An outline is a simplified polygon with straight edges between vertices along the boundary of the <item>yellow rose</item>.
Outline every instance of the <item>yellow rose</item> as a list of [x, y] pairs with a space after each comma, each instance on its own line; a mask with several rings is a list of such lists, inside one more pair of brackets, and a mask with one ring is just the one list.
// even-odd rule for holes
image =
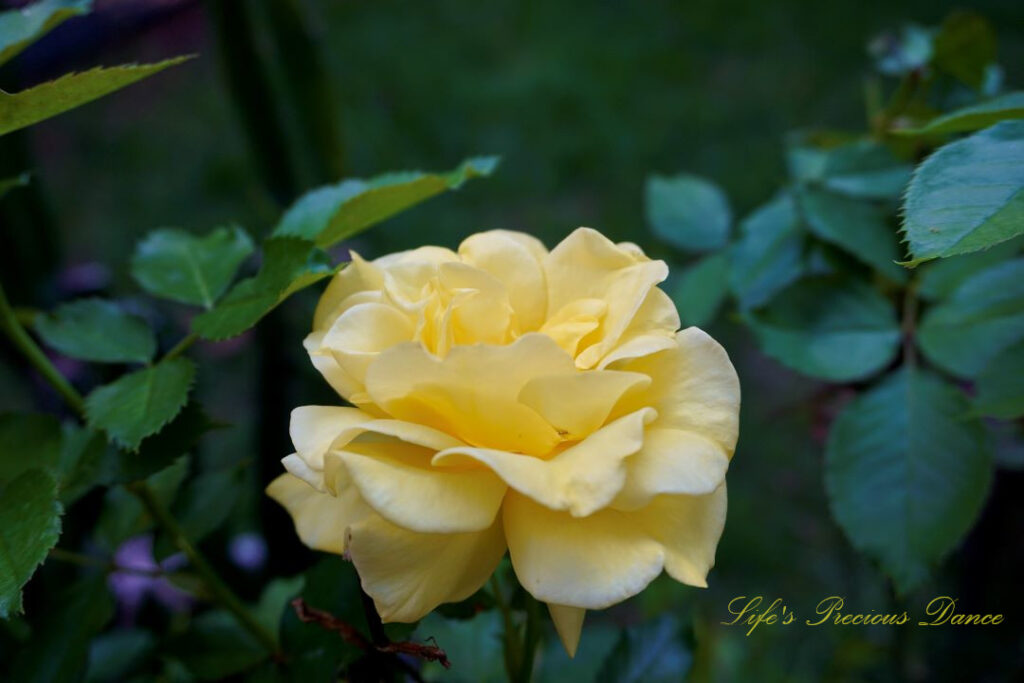
[[663, 570], [680, 582], [704, 587], [726, 516], [725, 474], [737, 440], [740, 394], [737, 376], [723, 348], [697, 327], [682, 330], [674, 303], [656, 286], [668, 276], [665, 262], [649, 260], [633, 243], [614, 244], [597, 232], [581, 227], [550, 251], [527, 234], [496, 230], [471, 236], [454, 251], [430, 246], [366, 262], [357, 255], [325, 290], [305, 345], [316, 368], [351, 406], [304, 406], [293, 411], [290, 430], [296, 452], [282, 460], [287, 471], [268, 487], [268, 493], [288, 510], [305, 545], [350, 557], [384, 621], [416, 621], [442, 603], [465, 599], [483, 586], [507, 550], [519, 582], [536, 598], [546, 603], [567, 651], [575, 652], [586, 609], [602, 609], [639, 593]]

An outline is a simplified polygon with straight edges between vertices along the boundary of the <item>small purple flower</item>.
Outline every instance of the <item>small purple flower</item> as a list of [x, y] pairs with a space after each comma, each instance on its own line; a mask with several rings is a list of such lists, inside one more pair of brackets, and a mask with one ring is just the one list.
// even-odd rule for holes
[[111, 573], [108, 579], [109, 586], [117, 599], [124, 621], [131, 622], [147, 597], [151, 597], [170, 610], [176, 612], [186, 611], [191, 606], [192, 596], [175, 586], [157, 573], [176, 571], [187, 564], [186, 558], [180, 553], [168, 557], [158, 564], [153, 557], [153, 539], [151, 535], [140, 535], [127, 540], [117, 549], [113, 561], [120, 569]]
[[266, 543], [262, 536], [253, 532], [247, 532], [236, 535], [232, 538], [229, 545], [229, 555], [234, 563], [241, 568], [250, 571], [256, 571], [263, 567], [266, 561], [268, 553]]

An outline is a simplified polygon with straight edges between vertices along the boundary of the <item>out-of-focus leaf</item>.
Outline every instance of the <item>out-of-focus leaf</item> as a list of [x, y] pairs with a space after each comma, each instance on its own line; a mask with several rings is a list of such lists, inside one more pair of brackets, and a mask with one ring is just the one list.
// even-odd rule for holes
[[995, 264], [1009, 259], [1020, 253], [1023, 240], [1018, 237], [992, 247], [986, 250], [934, 260], [920, 267], [918, 294], [927, 300], [939, 300], [949, 297], [962, 283], [975, 274]]
[[911, 177], [912, 166], [897, 159], [889, 148], [874, 141], [837, 139], [813, 133], [798, 133], [790, 136], [787, 149], [787, 158], [791, 176], [799, 183], [815, 185], [847, 196], [865, 199], [893, 199], [900, 196]]
[[979, 374], [976, 379], [977, 396], [974, 401], [974, 411], [980, 414], [1003, 419], [1014, 419], [1024, 416], [1024, 343], [1019, 342], [995, 356]]
[[290, 609], [290, 601], [300, 594], [305, 584], [305, 577], [301, 575], [291, 577], [274, 579], [265, 587], [254, 610], [254, 614], [273, 636], [278, 639], [282, 619], [286, 610]]
[[833, 514], [855, 547], [878, 561], [904, 594], [926, 579], [929, 570], [959, 542], [979, 512], [987, 492], [992, 471], [989, 447], [981, 421], [963, 419], [969, 405], [961, 392], [937, 376], [906, 366], [846, 406], [831, 428], [826, 450], [826, 487]]
[[[234, 509], [237, 501], [244, 488], [242, 470], [236, 467], [205, 473], [192, 480], [182, 491], [176, 501], [172, 512], [190, 540], [194, 542], [200, 541], [221, 526]], [[159, 535], [154, 547], [154, 553], [157, 558], [163, 557], [177, 550], [166, 535]]]
[[91, 427], [104, 430], [113, 440], [127, 449], [135, 450], [145, 437], [155, 434], [177, 415], [186, 403], [195, 373], [195, 366], [190, 360], [180, 357], [160, 362], [153, 366], [125, 375], [111, 383], [98, 388], [89, 394], [85, 401], [86, 418]]
[[914, 24], [908, 24], [898, 32], [889, 32], [879, 35], [869, 43], [868, 50], [874, 60], [876, 69], [882, 74], [900, 76], [925, 66], [931, 60], [933, 53], [933, 30]]
[[494, 610], [479, 613], [471, 619], [461, 620], [448, 620], [433, 612], [421, 621], [413, 637], [417, 642], [427, 642], [432, 639], [446, 654], [453, 667], [447, 671], [437, 662], [425, 662], [422, 669], [424, 676], [430, 680], [443, 680], [455, 683], [501, 683], [507, 679], [503, 663], [502, 621], [499, 611]]
[[995, 32], [989, 21], [975, 12], [957, 11], [947, 16], [934, 40], [934, 65], [967, 85], [977, 89], [983, 85], [987, 67], [996, 60], [997, 39]]
[[52, 313], [36, 316], [34, 322], [35, 330], [46, 343], [64, 355], [88, 361], [115, 363], [146, 363], [152, 358], [156, 350], [156, 337], [143, 319], [128, 313], [112, 302], [94, 298], [77, 300], [58, 306]]
[[17, 176], [0, 179], [0, 198], [13, 189], [27, 185], [30, 177], [26, 172]]
[[0, 65], [4, 64], [51, 30], [71, 17], [89, 12], [92, 4], [91, 0], [43, 0], [25, 7], [6, 10], [0, 13]]
[[693, 654], [691, 644], [683, 628], [674, 616], [666, 614], [654, 621], [627, 628], [620, 637], [615, 647], [609, 654], [597, 678], [598, 683], [666, 683], [684, 680], [693, 662]]
[[250, 633], [240, 626], [236, 618], [228, 610], [216, 609], [194, 617], [187, 632], [173, 639], [167, 647], [168, 652], [186, 666], [189, 672], [201, 680], [219, 681], [253, 667], [268, 657], [267, 651]]
[[942, 147], [918, 167], [910, 184], [904, 205], [904, 231], [913, 259], [911, 265], [933, 258], [973, 252], [984, 249], [1024, 233], [1024, 121], [1006, 121]]
[[1019, 258], [994, 265], [971, 276], [959, 286], [948, 300], [928, 310], [921, 321], [917, 336], [920, 346], [930, 360], [940, 367], [958, 376], [973, 377], [992, 361], [995, 356], [1024, 337], [1024, 258]]
[[88, 659], [90, 638], [108, 624], [114, 613], [114, 604], [105, 584], [105, 577], [101, 574], [83, 579], [60, 592], [53, 603], [58, 606], [45, 615], [34, 636], [19, 650], [12, 667], [10, 680], [22, 683], [61, 683], [81, 680]]
[[145, 290], [155, 296], [210, 308], [229, 286], [239, 266], [253, 251], [253, 243], [248, 234], [239, 226], [219, 227], [202, 238], [178, 229], [162, 229], [150, 233], [137, 247], [131, 263], [132, 276]]
[[61, 516], [63, 509], [57, 498], [57, 483], [52, 474], [42, 469], [29, 469], [0, 487], [0, 619], [22, 611], [21, 590], [57, 542], [61, 532]]
[[801, 277], [805, 268], [802, 263], [803, 237], [800, 222], [792, 195], [787, 192], [779, 194], [768, 203], [759, 208], [740, 223], [740, 238], [731, 250], [730, 267], [730, 286], [742, 309], [755, 308], [767, 302], [777, 293]]
[[931, 120], [920, 128], [898, 129], [891, 132], [902, 135], [926, 135], [976, 131], [993, 125], [1001, 121], [1024, 118], [1024, 91], [1017, 91], [1003, 94], [978, 104], [962, 108]]
[[111, 683], [128, 680], [131, 676], [153, 654], [156, 644], [153, 634], [140, 628], [125, 628], [111, 631], [93, 639], [89, 648], [88, 666], [85, 677], [86, 683]]
[[29, 126], [82, 105], [184, 61], [188, 57], [178, 57], [157, 63], [144, 65], [125, 65], [107, 68], [95, 68], [88, 71], [67, 74], [57, 79], [17, 93], [0, 92], [0, 136], [14, 131]]
[[683, 174], [670, 177], [648, 176], [645, 187], [645, 201], [647, 221], [655, 235], [665, 242], [679, 249], [697, 251], [713, 250], [724, 246], [728, 239], [732, 221], [732, 213], [726, 196], [718, 186], [698, 176]]
[[[126, 540], [145, 531], [152, 525], [152, 521], [142, 504], [135, 496], [123, 487], [114, 487], [107, 491], [102, 509], [94, 530], [95, 540], [107, 550], [113, 552]], [[188, 473], [189, 465], [188, 458], [183, 457], [145, 480], [157, 500], [166, 507], [171, 504]]]
[[194, 319], [192, 325], [194, 331], [204, 338], [218, 340], [238, 335], [251, 327], [291, 294], [337, 272], [331, 265], [328, 255], [308, 240], [292, 237], [276, 237], [264, 241], [263, 263], [257, 275], [237, 283], [214, 308], [201, 314]]
[[169, 424], [156, 434], [143, 439], [136, 452], [117, 451], [107, 458], [104, 479], [104, 483], [127, 483], [143, 479], [169, 466], [177, 459], [191, 450], [203, 434], [220, 426], [212, 421], [199, 404], [193, 401], [188, 403]]
[[565, 681], [576, 683], [592, 683], [600, 673], [605, 661], [617, 643], [621, 635], [620, 628], [612, 624], [595, 620], [595, 623], [585, 623], [576, 653], [573, 658], [569, 658], [559, 638], [553, 634], [546, 640], [546, 646], [540, 656], [539, 667], [535, 675], [536, 683], [561, 683]]
[[723, 251], [705, 257], [685, 271], [673, 291], [673, 299], [678, 309], [684, 326], [692, 325], [701, 326], [705, 325], [713, 320], [728, 290], [729, 262], [728, 251]]
[[899, 346], [900, 331], [895, 311], [891, 303], [873, 288], [859, 281], [833, 278], [814, 278], [801, 281], [782, 292], [766, 308], [747, 316], [762, 351], [801, 373], [828, 380], [842, 382], [865, 378], [882, 369], [892, 360]]
[[368, 180], [351, 179], [312, 191], [300, 198], [284, 215], [274, 231], [273, 235], [296, 237], [310, 241], [321, 247], [328, 247], [425, 200], [448, 190], [456, 190], [472, 178], [488, 176], [497, 168], [499, 157], [475, 157], [465, 161], [456, 169], [447, 173], [403, 172], [385, 174]]
[[898, 265], [899, 251], [896, 229], [890, 226], [884, 210], [870, 203], [826, 191], [808, 187], [799, 191], [799, 201], [811, 231], [821, 239], [840, 247], [858, 259], [894, 280], [903, 281], [908, 277], [906, 271]]
[[107, 483], [105, 473], [110, 452], [106, 439], [102, 433], [79, 427], [71, 423], [63, 425], [59, 462], [59, 478], [60, 498], [65, 505], [69, 505], [97, 485]]
[[6, 413], [0, 415], [0, 486], [12, 480], [27, 470], [35, 468], [45, 469], [56, 474], [57, 466], [60, 459], [61, 445], [60, 423], [54, 416], [40, 414], [22, 414]]

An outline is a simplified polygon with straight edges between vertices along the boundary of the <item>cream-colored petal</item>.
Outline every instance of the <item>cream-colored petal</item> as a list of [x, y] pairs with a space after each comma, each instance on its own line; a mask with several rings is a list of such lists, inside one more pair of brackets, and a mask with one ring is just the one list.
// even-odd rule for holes
[[568, 303], [556, 311], [540, 328], [540, 332], [552, 338], [558, 345], [575, 358], [580, 342], [600, 326], [601, 321], [607, 310], [607, 305], [602, 299], [578, 299]]
[[348, 552], [359, 574], [363, 588], [373, 599], [378, 612], [384, 622], [412, 622], [421, 618], [442, 603], [460, 601], [475, 593], [487, 580], [497, 566], [506, 549], [501, 520], [496, 520], [490, 528], [477, 532], [449, 534], [421, 534], [397, 527], [375, 514], [349, 528]]
[[326, 331], [314, 331], [305, 338], [303, 343], [313, 365], [329, 384], [341, 397], [351, 401], [351, 397], [360, 392], [362, 388], [346, 371], [342, 369], [333, 355], [329, 350], [322, 348], [322, 344]]
[[339, 436], [346, 431], [373, 420], [372, 416], [356, 408], [335, 406], [302, 406], [294, 409], [291, 414], [289, 431], [292, 442], [299, 455], [312, 469], [323, 470], [323, 456]]
[[364, 303], [349, 308], [335, 320], [321, 342], [321, 350], [329, 351], [338, 365], [352, 383], [352, 395], [365, 391], [365, 377], [367, 369], [380, 352], [397, 344], [411, 341], [416, 327], [406, 314], [391, 306], [375, 303]]
[[383, 275], [378, 267], [362, 259], [356, 252], [351, 251], [351, 262], [336, 275], [332, 279], [318, 303], [314, 315], [313, 331], [322, 331], [328, 329], [335, 318], [337, 309], [351, 296], [357, 293], [369, 290], [379, 290], [383, 285]]
[[404, 454], [390, 455], [389, 451], [395, 450], [395, 444], [375, 443], [369, 455], [342, 450], [338, 453], [361, 497], [385, 519], [408, 530], [426, 533], [445, 533], [479, 531], [492, 526], [508, 485], [487, 469], [446, 471], [431, 467], [425, 455], [423, 465]]
[[470, 344], [475, 343], [504, 344], [512, 339], [514, 310], [509, 300], [507, 291], [499, 280], [485, 271], [467, 264], [453, 262], [442, 264], [439, 268], [439, 285], [454, 296], [449, 305], [448, 317], [452, 330], [452, 339], [455, 344]]
[[586, 611], [586, 609], [548, 603], [548, 609], [557, 633], [569, 657], [573, 659], [576, 653], [581, 634]]
[[547, 460], [491, 449], [459, 447], [437, 453], [431, 462], [439, 467], [464, 467], [479, 463], [486, 465], [511, 487], [541, 504], [555, 510], [567, 510], [573, 516], [587, 516], [611, 503], [626, 481], [626, 459], [643, 447], [644, 425], [656, 416], [652, 409], [642, 409], [602, 428], [583, 441]]
[[445, 433], [420, 424], [391, 419], [373, 419], [354, 426], [349, 430], [338, 435], [338, 440], [346, 443], [357, 436], [368, 432], [398, 439], [407, 443], [425, 447], [434, 451], [438, 451], [464, 445], [461, 441]]
[[519, 394], [519, 401], [532, 408], [543, 417], [568, 440], [581, 440], [602, 426], [615, 406], [627, 391], [637, 391], [651, 383], [650, 377], [644, 374], [609, 371], [577, 371], [533, 378], [525, 384]]
[[645, 432], [643, 448], [628, 460], [626, 482], [612, 504], [620, 510], [634, 510], [647, 506], [655, 496], [663, 494], [678, 494], [701, 495], [711, 493], [724, 481], [729, 462], [729, 456], [718, 443], [698, 434], [675, 429], [650, 428]]
[[[547, 313], [547, 291], [542, 259], [547, 255], [542, 245], [537, 249], [539, 242], [520, 233], [517, 235], [506, 231], [495, 230], [476, 234], [463, 241], [458, 250], [463, 261], [487, 272], [503, 284], [519, 324], [519, 332], [538, 330], [543, 323]], [[524, 236], [537, 244], [525, 241]]]
[[341, 554], [346, 551], [346, 528], [361, 521], [373, 513], [359, 498], [355, 489], [350, 487], [337, 497], [316, 490], [300, 479], [290, 474], [281, 474], [267, 487], [266, 493], [285, 508], [292, 517], [298, 535], [304, 544], [313, 549]]
[[285, 457], [281, 461], [287, 472], [293, 475], [318, 491], [323, 492], [329, 491], [325, 478], [323, 469], [314, 469], [296, 452]]
[[639, 593], [664, 569], [675, 579], [694, 586], [706, 586], [707, 573], [713, 565], [715, 552], [724, 524], [726, 511], [725, 483], [714, 492], [703, 496], [670, 495], [658, 496], [644, 509], [628, 512], [607, 508], [582, 519], [544, 507], [515, 492], [507, 494], [502, 516], [512, 563], [520, 582], [534, 597], [545, 602], [590, 609], [603, 609]]
[[519, 390], [533, 377], [573, 370], [572, 359], [548, 337], [532, 332], [505, 346], [477, 345], [456, 347], [442, 360], [415, 344], [402, 344], [382, 352], [368, 370], [366, 384], [372, 401], [397, 419], [424, 425], [451, 435], [475, 446], [542, 455], [551, 451], [560, 441], [557, 431], [534, 411], [517, 400]]
[[627, 398], [617, 410], [630, 411], [641, 405], [653, 405], [659, 412], [657, 426], [681, 429], [703, 435], [719, 443], [729, 456], [733, 454], [738, 436], [740, 400], [740, 386], [736, 372], [725, 350], [714, 339], [698, 328], [690, 327], [676, 334], [677, 345], [673, 349], [613, 364], [614, 369], [645, 373], [652, 377], [653, 382], [649, 391], [631, 401]]
[[675, 343], [675, 337], [681, 323], [675, 304], [667, 294], [657, 287], [653, 287], [648, 292], [643, 302], [613, 347], [601, 359], [595, 367], [602, 369], [617, 361], [649, 354], [672, 347]]

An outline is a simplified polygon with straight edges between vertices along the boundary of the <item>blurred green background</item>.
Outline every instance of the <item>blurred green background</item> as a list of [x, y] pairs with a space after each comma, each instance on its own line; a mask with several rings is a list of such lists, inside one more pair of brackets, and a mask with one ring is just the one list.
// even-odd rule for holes
[[[196, 53], [198, 58], [118, 94], [0, 141], [0, 175], [31, 168], [33, 185], [0, 201], [3, 279], [16, 303], [41, 307], [96, 291], [131, 300], [137, 294], [126, 265], [138, 239], [157, 226], [203, 230], [234, 221], [263, 236], [289, 202], [308, 189], [344, 176], [362, 177], [397, 169], [445, 170], [474, 153], [502, 155], [500, 172], [402, 215], [350, 244], [367, 257], [429, 243], [453, 246], [472, 232], [498, 227], [532, 232], [551, 246], [578, 225], [589, 225], [675, 263], [684, 260], [654, 240], [643, 221], [642, 186], [648, 173], [687, 171], [710, 177], [727, 190], [737, 216], [769, 198], [785, 176], [782, 139], [787, 130], [808, 127], [863, 129], [868, 40], [907, 21], [937, 25], [954, 4], [933, 1], [719, 2], [408, 2], [108, 0], [96, 2], [96, 12], [58, 28], [0, 74], [0, 88], [14, 90], [76, 68]], [[804, 380], [760, 355], [740, 327], [724, 315], [711, 331], [730, 350], [745, 386], [741, 442], [729, 475], [730, 515], [708, 591], [685, 588], [662, 578], [641, 596], [606, 614], [589, 616], [578, 663], [570, 670], [552, 639], [542, 666], [550, 680], [586, 680], [618, 628], [671, 610], [685, 618], [696, 642], [691, 677], [703, 681], [930, 680], [1019, 681], [1024, 674], [1024, 594], [1024, 477], [1020, 453], [1003, 453], [990, 501], [970, 536], [925, 589], [906, 600], [893, 595], [881, 573], [853, 551], [828, 513], [822, 482], [822, 441], [831, 417], [853, 393]], [[215, 557], [237, 532], [259, 531], [269, 543], [269, 560], [260, 573], [236, 576], [240, 589], [254, 597], [268, 577], [299, 572], [314, 559], [295, 540], [288, 518], [260, 493], [288, 450], [287, 423], [290, 407], [332, 400], [300, 348], [317, 292], [310, 290], [240, 340], [198, 347], [204, 373], [197, 392], [211, 414], [235, 425], [203, 439], [201, 466], [246, 463], [246, 490], [227, 528], [203, 544]], [[763, 626], [752, 634], [720, 624], [734, 595], [779, 597], [803, 619], [827, 595], [843, 595], [851, 612], [921, 611], [925, 601], [940, 593], [959, 597], [963, 611], [1004, 613], [1007, 623], [993, 629]], [[991, 0], [971, 6], [993, 20], [1008, 84], [1024, 84], [1024, 5], [1018, 0]], [[27, 374], [8, 362], [0, 367], [0, 410], [29, 410], [52, 399]], [[457, 665], [445, 680], [482, 680], [492, 672], [481, 651], [437, 636]], [[187, 323], [184, 308], [141, 309], [173, 344]], [[68, 362], [65, 370], [85, 389], [104, 379], [95, 370]], [[297, 64], [308, 79], [291, 79]]]

